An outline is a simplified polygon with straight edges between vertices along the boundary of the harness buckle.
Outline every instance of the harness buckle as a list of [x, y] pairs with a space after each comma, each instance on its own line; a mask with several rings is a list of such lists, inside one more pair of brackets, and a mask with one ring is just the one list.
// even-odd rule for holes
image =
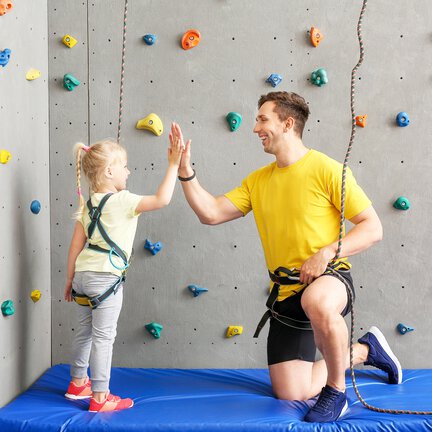
[[94, 299], [88, 298], [87, 300], [90, 308], [93, 309], [97, 308], [100, 304], [101, 303], [99, 299], [97, 298], [92, 298]]
[[101, 215], [101, 212], [100, 212], [98, 207], [94, 207], [88, 212], [89, 216], [92, 221], [97, 222], [99, 219]]

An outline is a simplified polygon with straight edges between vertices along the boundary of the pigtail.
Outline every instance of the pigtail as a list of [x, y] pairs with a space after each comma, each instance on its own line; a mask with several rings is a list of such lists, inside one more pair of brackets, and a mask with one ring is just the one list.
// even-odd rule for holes
[[87, 152], [91, 147], [86, 146], [82, 143], [77, 143], [74, 147], [74, 153], [76, 164], [76, 179], [77, 193], [79, 201], [79, 205], [77, 210], [74, 214], [74, 219], [80, 220], [84, 211], [85, 205], [85, 201], [82, 195], [81, 182], [81, 164], [82, 152], [83, 150]]

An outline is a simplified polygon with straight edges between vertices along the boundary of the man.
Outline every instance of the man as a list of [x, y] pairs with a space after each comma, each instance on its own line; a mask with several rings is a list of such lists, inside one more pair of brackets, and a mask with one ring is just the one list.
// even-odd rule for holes
[[[275, 156], [275, 162], [256, 170], [244, 179], [242, 185], [221, 196], [214, 197], [200, 185], [190, 163], [191, 140], [187, 141], [179, 170], [179, 176], [186, 199], [203, 224], [215, 225], [239, 218], [253, 211], [273, 286], [273, 300], [266, 304], [272, 309], [267, 347], [270, 378], [276, 397], [289, 400], [305, 400], [320, 394], [316, 403], [306, 415], [305, 421], [327, 422], [337, 420], [347, 409], [345, 370], [349, 366], [348, 331], [343, 317], [350, 312], [349, 291], [354, 292], [347, 257], [363, 251], [382, 239], [382, 225], [370, 201], [354, 179], [350, 170], [347, 170], [345, 216], [355, 225], [343, 238], [340, 258], [335, 262], [331, 261], [336, 255], [340, 218], [342, 165], [322, 153], [305, 147], [302, 141], [302, 133], [309, 114], [308, 106], [302, 97], [294, 93], [272, 92], [260, 98], [254, 131], [261, 141], [264, 151]], [[370, 364], [387, 372], [390, 383], [400, 383], [402, 379], [401, 366], [382, 334], [375, 326], [354, 345], [354, 364]], [[181, 129], [177, 124], [173, 124], [169, 139], [183, 141]], [[315, 361], [316, 347], [323, 354], [323, 360]]]

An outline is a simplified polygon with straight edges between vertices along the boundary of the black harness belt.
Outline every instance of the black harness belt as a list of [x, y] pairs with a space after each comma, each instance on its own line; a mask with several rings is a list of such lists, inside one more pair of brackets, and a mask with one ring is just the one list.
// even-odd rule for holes
[[[270, 279], [275, 283], [266, 303], [267, 310], [262, 317], [255, 331], [254, 338], [258, 338], [260, 332], [270, 317], [272, 317], [291, 327], [298, 328], [304, 330], [313, 330], [309, 321], [302, 321], [281, 315], [274, 310], [274, 305], [278, 298], [281, 285], [292, 285], [299, 284], [299, 271], [290, 270], [284, 267], [278, 267], [273, 273], [269, 271]], [[285, 274], [287, 276], [281, 276], [281, 273]]]
[[[273, 273], [269, 271], [270, 279], [275, 283], [266, 303], [267, 310], [264, 314], [259, 323], [253, 337], [256, 339], [269, 318], [272, 317], [286, 325], [295, 328], [303, 330], [312, 330], [310, 321], [303, 321], [294, 319], [280, 314], [274, 310], [274, 306], [278, 298], [281, 285], [291, 285], [300, 284], [300, 274], [299, 270], [291, 270], [284, 267], [278, 267]], [[323, 274], [325, 275], [332, 274], [338, 277], [342, 282], [346, 283], [340, 273], [350, 271], [337, 263], [329, 266]], [[281, 273], [287, 275], [281, 277]]]
[[88, 297], [84, 295], [78, 294], [72, 289], [72, 297], [75, 302], [81, 306], [88, 306], [94, 309], [96, 308], [105, 300], [111, 295], [116, 294], [120, 286], [125, 280], [125, 276], [123, 274], [114, 284], [103, 293], [101, 295], [93, 297]]

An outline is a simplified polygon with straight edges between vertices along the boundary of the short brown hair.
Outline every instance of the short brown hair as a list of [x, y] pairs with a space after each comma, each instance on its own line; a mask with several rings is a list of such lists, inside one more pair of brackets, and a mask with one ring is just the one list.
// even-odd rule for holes
[[261, 96], [258, 102], [258, 110], [265, 102], [274, 102], [275, 106], [274, 111], [278, 116], [281, 121], [285, 121], [289, 117], [294, 118], [295, 122], [294, 130], [301, 138], [305, 124], [309, 116], [310, 112], [309, 108], [304, 98], [293, 92], [279, 91], [281, 92], [271, 92], [266, 95]]

